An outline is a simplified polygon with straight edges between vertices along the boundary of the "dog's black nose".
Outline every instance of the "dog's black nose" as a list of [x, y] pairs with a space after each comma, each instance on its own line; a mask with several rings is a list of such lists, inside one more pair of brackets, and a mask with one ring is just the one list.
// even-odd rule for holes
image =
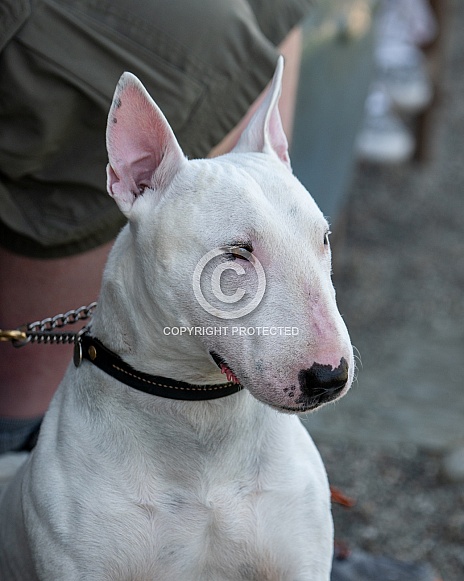
[[330, 365], [324, 365], [315, 363], [308, 369], [304, 369], [299, 372], [298, 376], [300, 388], [303, 394], [310, 399], [317, 398], [322, 402], [332, 399], [344, 388], [348, 380], [348, 364], [344, 357], [342, 358], [338, 367], [333, 369]]

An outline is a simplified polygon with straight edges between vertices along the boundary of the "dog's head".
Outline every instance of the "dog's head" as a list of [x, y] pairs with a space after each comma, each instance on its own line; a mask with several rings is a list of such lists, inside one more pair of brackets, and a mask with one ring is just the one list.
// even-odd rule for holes
[[109, 156], [107, 188], [130, 223], [116, 243], [110, 262], [127, 281], [123, 284], [132, 319], [126, 323], [124, 345], [133, 342], [124, 355], [138, 369], [197, 383], [218, 383], [223, 379], [220, 370], [232, 381], [238, 381], [259, 400], [281, 410], [300, 412], [311, 410], [343, 395], [350, 387], [354, 369], [352, 350], [347, 330], [337, 308], [331, 278], [331, 258], [328, 223], [307, 191], [293, 175], [278, 109], [283, 63], [280, 59], [270, 90], [231, 153], [215, 159], [187, 161], [165, 117], [136, 78], [125, 72], [118, 85], [108, 119], [107, 143]]

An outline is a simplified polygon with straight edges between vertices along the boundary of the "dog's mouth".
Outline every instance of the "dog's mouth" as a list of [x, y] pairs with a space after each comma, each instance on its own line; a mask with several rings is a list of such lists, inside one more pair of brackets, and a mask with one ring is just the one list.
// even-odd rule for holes
[[222, 357], [214, 351], [210, 351], [210, 354], [216, 364], [220, 369], [221, 373], [225, 374], [228, 382], [236, 384], [240, 384], [239, 380], [235, 374], [231, 369], [226, 362], [223, 357]]
[[[286, 405], [279, 403], [272, 403], [268, 401], [264, 402], [275, 410], [285, 413], [296, 414], [301, 414], [313, 411], [319, 408], [323, 405], [331, 402], [339, 398], [345, 388], [345, 384], [328, 395], [323, 389], [320, 393], [307, 397], [301, 396], [294, 402], [294, 405]], [[228, 382], [235, 384], [242, 384], [237, 376], [223, 357], [214, 351], [209, 351], [210, 355], [223, 374], [225, 374]]]

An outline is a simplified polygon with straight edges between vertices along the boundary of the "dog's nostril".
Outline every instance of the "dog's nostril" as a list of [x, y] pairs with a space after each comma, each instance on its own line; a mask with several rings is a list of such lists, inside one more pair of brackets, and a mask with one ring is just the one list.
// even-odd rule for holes
[[348, 380], [348, 364], [345, 358], [341, 358], [338, 368], [332, 368], [332, 366], [315, 363], [308, 369], [300, 370], [298, 377], [301, 390], [304, 394], [312, 396], [321, 396], [328, 395], [343, 388]]

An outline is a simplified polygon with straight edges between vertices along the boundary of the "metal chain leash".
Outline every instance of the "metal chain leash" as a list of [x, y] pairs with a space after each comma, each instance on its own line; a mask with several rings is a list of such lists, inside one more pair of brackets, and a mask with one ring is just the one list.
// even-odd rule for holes
[[10, 341], [16, 347], [22, 347], [28, 343], [59, 344], [74, 343], [78, 333], [66, 332], [61, 332], [53, 333], [54, 330], [62, 328], [90, 318], [97, 305], [96, 301], [86, 306], [82, 306], [77, 309], [71, 310], [63, 314], [59, 314], [45, 319], [24, 325], [14, 330], [0, 330], [0, 341]]

